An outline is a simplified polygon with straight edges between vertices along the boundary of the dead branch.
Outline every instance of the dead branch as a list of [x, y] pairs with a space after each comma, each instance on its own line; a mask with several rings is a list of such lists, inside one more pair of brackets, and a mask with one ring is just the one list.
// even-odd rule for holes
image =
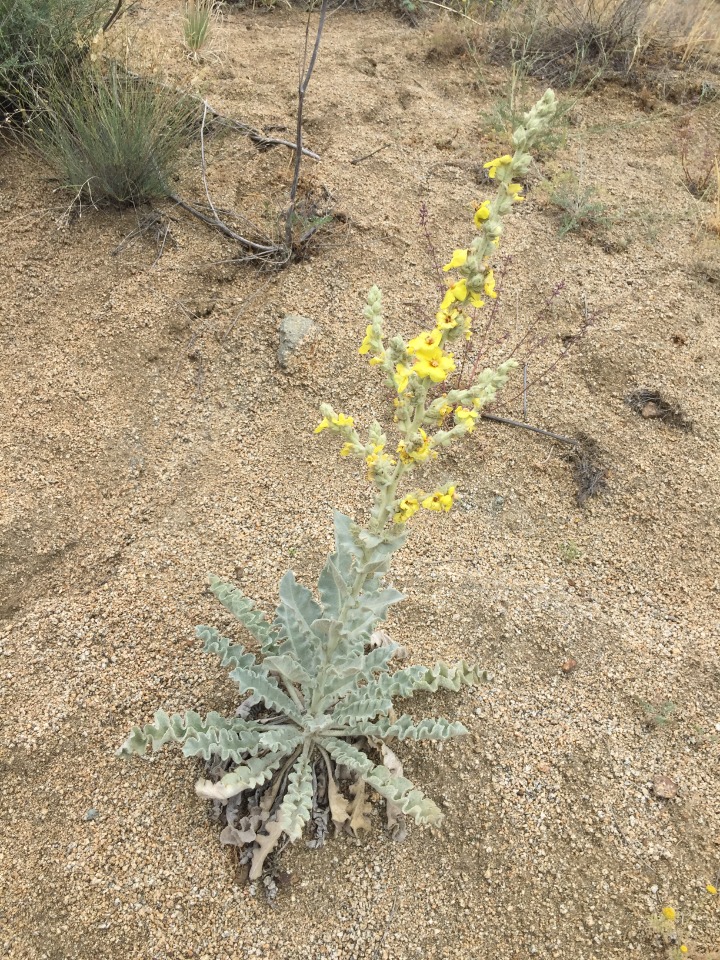
[[[297, 151], [297, 144], [285, 139], [269, 137], [255, 128], [244, 122], [225, 117], [204, 101], [214, 120], [221, 124], [244, 134], [259, 147], [269, 147], [277, 145], [285, 146], [293, 150]], [[317, 161], [321, 160], [321, 156], [302, 146], [302, 154]]]
[[488, 413], [481, 413], [481, 418], [503, 424], [521, 428], [550, 438], [563, 443], [573, 446], [577, 446], [578, 442], [576, 439], [567, 437], [515, 420]]

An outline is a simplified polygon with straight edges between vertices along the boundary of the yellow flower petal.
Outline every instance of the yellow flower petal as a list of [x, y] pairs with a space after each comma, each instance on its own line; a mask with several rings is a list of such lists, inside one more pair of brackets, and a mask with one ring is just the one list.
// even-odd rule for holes
[[662, 909], [662, 913], [665, 919], [671, 921], [675, 920], [676, 916], [676, 911], [671, 907], [665, 907]]
[[444, 271], [446, 271], [463, 266], [467, 261], [469, 253], [469, 249], [456, 249], [450, 262], [442, 267]]
[[474, 217], [474, 223], [477, 228], [481, 230], [483, 222], [489, 219], [490, 215], [490, 205], [489, 201], [485, 201], [476, 209]]
[[325, 416], [323, 419], [314, 430], [315, 435], [321, 433], [325, 429], [330, 427], [330, 423]]
[[491, 268], [485, 276], [484, 289], [485, 294], [493, 299], [497, 297], [497, 293], [495, 291], [495, 280], [493, 271]]
[[401, 363], [396, 364], [396, 371], [394, 377], [393, 377], [397, 391], [401, 394], [408, 387], [409, 379], [410, 369]]
[[508, 155], [505, 155], [488, 162], [483, 165], [484, 169], [488, 169], [488, 175], [491, 179], [495, 178], [497, 171], [501, 167], [512, 163], [512, 156]]
[[370, 350], [372, 339], [372, 325], [368, 325], [366, 329], [366, 334], [364, 339], [358, 351], [361, 354], [367, 354]]
[[712, 895], [717, 895], [718, 891], [716, 887], [712, 884], [708, 884], [706, 887], [707, 892]]
[[421, 334], [409, 341], [407, 348], [409, 352], [420, 357], [433, 354], [437, 350], [442, 338], [442, 331], [438, 329], [430, 331], [423, 331]]

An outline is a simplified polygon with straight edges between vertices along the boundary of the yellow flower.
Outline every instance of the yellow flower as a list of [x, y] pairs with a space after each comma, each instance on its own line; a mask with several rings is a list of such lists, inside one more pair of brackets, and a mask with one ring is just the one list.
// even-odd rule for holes
[[409, 352], [415, 354], [420, 357], [424, 357], [428, 355], [434, 355], [439, 346], [442, 336], [442, 331], [438, 329], [430, 331], [425, 331], [416, 337], [409, 341], [407, 348]]
[[468, 249], [456, 249], [450, 262], [442, 267], [444, 271], [446, 271], [463, 266], [467, 262], [469, 251]]
[[473, 307], [483, 307], [483, 302], [478, 293], [468, 291], [466, 282], [463, 278], [449, 287], [441, 304], [440, 310], [448, 310], [456, 302], [464, 302], [469, 301]]
[[382, 365], [385, 361], [385, 351], [381, 355], [374, 357], [369, 360], [369, 365]]
[[408, 450], [404, 441], [401, 441], [398, 446], [397, 451], [403, 463], [408, 464], [413, 462], [420, 463], [425, 461], [432, 456], [437, 456], [436, 452], [431, 449], [427, 435], [423, 429], [418, 430], [421, 440], [421, 444], [413, 449]]
[[669, 921], [674, 921], [676, 917], [676, 911], [671, 907], [664, 907], [662, 910], [663, 917]]
[[514, 202], [523, 202], [526, 198], [520, 195], [523, 189], [523, 185], [512, 183], [507, 186], [507, 191], [512, 197]]
[[716, 887], [712, 884], [708, 884], [706, 887], [707, 892], [712, 895], [717, 895], [718, 891]]
[[484, 201], [477, 209], [474, 216], [474, 224], [478, 229], [482, 229], [482, 223], [490, 217], [490, 201]]
[[490, 269], [485, 276], [484, 287], [484, 291], [486, 295], [492, 298], [497, 298], [497, 294], [495, 291], [495, 281], [493, 269]]
[[447, 330], [455, 328], [457, 326], [460, 315], [458, 310], [451, 309], [447, 310], [440, 309], [436, 315], [437, 327], [441, 330]]
[[345, 457], [349, 456], [354, 450], [355, 445], [350, 442], [346, 442], [343, 446], [340, 451], [340, 456]]
[[685, 944], [681, 944], [679, 948], [680, 952], [684, 954], [688, 952], [688, 948]]
[[441, 420], [453, 412], [453, 406], [445, 402], [438, 412], [438, 419]]
[[422, 503], [423, 508], [430, 510], [447, 512], [451, 509], [453, 502], [455, 490], [455, 486], [450, 486], [444, 494], [442, 491], [437, 491], [426, 498]]
[[409, 380], [410, 369], [401, 363], [396, 364], [396, 372], [393, 378], [398, 393], [402, 393], [407, 388]]
[[398, 509], [394, 516], [394, 521], [398, 523], [404, 523], [418, 511], [420, 505], [417, 499], [414, 495], [407, 495], [398, 502]]
[[339, 414], [330, 420], [325, 416], [318, 426], [314, 430], [315, 434], [322, 432], [325, 428], [334, 427], [340, 428], [345, 427], [354, 427], [354, 419], [343, 414]]
[[364, 339], [360, 347], [358, 352], [361, 354], [367, 354], [371, 348], [372, 342], [372, 325], [368, 325], [366, 329], [366, 334]]
[[468, 434], [475, 429], [475, 422], [478, 416], [478, 411], [469, 409], [460, 406], [455, 410], [455, 415], [458, 422], [466, 425]]
[[451, 354], [446, 354], [439, 347], [432, 351], [423, 352], [411, 369], [422, 378], [429, 378], [435, 383], [439, 383], [445, 380], [449, 373], [455, 369], [455, 364]]
[[490, 179], [494, 179], [499, 168], [511, 164], [513, 158], [509, 155], [504, 155], [504, 156], [488, 162], [483, 165], [484, 169], [488, 169], [488, 175]]

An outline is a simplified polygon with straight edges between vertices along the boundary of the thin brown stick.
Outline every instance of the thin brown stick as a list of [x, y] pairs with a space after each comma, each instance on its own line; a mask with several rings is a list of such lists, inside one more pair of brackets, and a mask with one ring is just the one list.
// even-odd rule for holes
[[[208, 110], [218, 122], [222, 124], [245, 134], [255, 143], [259, 146], [268, 146], [281, 145], [293, 150], [297, 150], [297, 144], [291, 141], [279, 138], [269, 137], [252, 126], [240, 121], [225, 117], [208, 104]], [[316, 153], [308, 149], [303, 147], [302, 152], [303, 155], [317, 161], [321, 161], [321, 157]]]
[[572, 438], [566, 437], [522, 422], [488, 413], [481, 413], [481, 418], [494, 422], [521, 428], [550, 438], [569, 445], [574, 446], [578, 446], [578, 441]]
[[365, 160], [370, 158], [385, 149], [391, 145], [390, 143], [386, 143], [378, 148], [363, 156], [351, 159], [350, 163], [353, 165], [359, 164]]
[[119, 16], [122, 8], [123, 0], [118, 0], [116, 6], [101, 29], [102, 33], [106, 33], [112, 26]]
[[295, 209], [303, 149], [303, 114], [305, 95], [313, 72], [319, 49], [327, 11], [327, 0], [322, 0], [315, 40], [309, 63], [306, 70], [310, 17], [309, 12], [306, 28], [304, 53], [298, 89], [298, 99], [296, 143], [294, 173], [290, 193], [290, 202], [286, 218], [285, 240], [287, 249], [292, 250], [292, 222]]
[[236, 241], [251, 252], [250, 256], [254, 259], [266, 259], [275, 254], [281, 252], [283, 248], [275, 245], [259, 244], [236, 233], [222, 221], [206, 215], [174, 194], [169, 194], [168, 198], [180, 207], [203, 222], [218, 229], [223, 234]]

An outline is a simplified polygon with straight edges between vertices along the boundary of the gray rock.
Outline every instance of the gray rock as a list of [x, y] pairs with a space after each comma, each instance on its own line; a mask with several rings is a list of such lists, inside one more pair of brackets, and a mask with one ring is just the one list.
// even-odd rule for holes
[[86, 813], [84, 819], [87, 821], [91, 821], [96, 820], [99, 816], [99, 811], [94, 808], [90, 808]]
[[291, 359], [296, 353], [302, 342], [311, 339], [317, 327], [311, 319], [298, 315], [288, 315], [281, 322], [279, 327], [280, 335], [278, 354], [278, 361], [281, 368], [287, 370]]

